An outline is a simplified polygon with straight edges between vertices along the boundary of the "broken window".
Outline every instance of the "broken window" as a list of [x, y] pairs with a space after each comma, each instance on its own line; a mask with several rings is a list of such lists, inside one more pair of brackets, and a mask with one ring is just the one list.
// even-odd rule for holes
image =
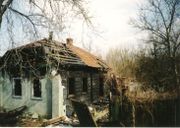
[[104, 82], [103, 78], [99, 78], [99, 96], [104, 96]]
[[16, 96], [22, 96], [22, 90], [21, 79], [19, 78], [14, 78], [13, 81], [14, 79], [13, 88], [13, 95]]
[[33, 81], [33, 97], [37, 97], [40, 98], [41, 96], [41, 83], [39, 79], [37, 78], [36, 77]]
[[69, 89], [69, 94], [75, 94], [75, 79], [73, 78], [69, 78], [69, 85], [68, 83]]
[[83, 92], [87, 92], [87, 77], [86, 77], [84, 78], [83, 79]]

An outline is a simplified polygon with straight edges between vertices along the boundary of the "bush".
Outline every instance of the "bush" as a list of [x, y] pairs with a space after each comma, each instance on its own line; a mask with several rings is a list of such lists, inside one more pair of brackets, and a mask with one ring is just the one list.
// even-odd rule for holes
[[140, 82], [145, 83], [143, 84], [148, 85], [159, 91], [161, 89], [165, 90], [174, 88], [175, 84], [175, 78], [173, 75], [174, 72], [171, 65], [172, 63], [170, 62], [172, 62], [171, 58], [170, 58], [165, 55], [159, 55], [155, 57], [150, 55], [141, 54], [137, 59], [136, 62], [137, 62], [136, 73], [136, 79]]

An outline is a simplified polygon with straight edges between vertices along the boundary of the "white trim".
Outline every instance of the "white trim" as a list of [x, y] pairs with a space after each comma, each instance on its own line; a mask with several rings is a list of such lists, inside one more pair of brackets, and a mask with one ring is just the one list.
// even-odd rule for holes
[[42, 100], [42, 96], [40, 97], [33, 97], [32, 95], [31, 99], [34, 100]]

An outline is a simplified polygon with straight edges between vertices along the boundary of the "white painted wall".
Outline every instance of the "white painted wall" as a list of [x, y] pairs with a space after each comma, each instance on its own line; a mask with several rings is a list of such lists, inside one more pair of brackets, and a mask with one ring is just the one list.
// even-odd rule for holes
[[16, 98], [12, 96], [12, 92], [13, 88], [12, 81], [9, 80], [7, 76], [5, 80], [4, 78], [4, 81], [2, 85], [2, 88], [1, 93], [3, 97], [2, 104], [2, 106], [8, 110], [11, 110], [21, 106], [25, 105], [28, 107], [27, 111], [33, 113], [37, 113], [42, 116], [45, 116], [50, 117], [52, 112], [51, 99], [52, 101], [51, 92], [52, 94], [51, 85], [51, 81], [47, 78], [42, 79], [40, 80], [42, 88], [42, 98], [40, 99], [33, 99], [32, 96], [32, 82], [26, 79], [22, 79], [22, 97], [20, 98]]
[[65, 88], [62, 84], [62, 79], [60, 74], [55, 75], [54, 73], [55, 76], [52, 77], [52, 118], [60, 116], [65, 116], [66, 114], [66, 107], [67, 106], [63, 105], [64, 100], [63, 89]]

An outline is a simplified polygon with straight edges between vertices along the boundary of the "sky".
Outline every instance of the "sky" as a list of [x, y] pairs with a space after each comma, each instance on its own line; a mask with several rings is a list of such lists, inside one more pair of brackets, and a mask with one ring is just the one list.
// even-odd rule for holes
[[[83, 39], [79, 38], [75, 40], [77, 41], [75, 42], [87, 42], [85, 43], [91, 42], [93, 46], [93, 52], [99, 52], [102, 54], [106, 54], [108, 51], [108, 49], [118, 47], [133, 49], [139, 47], [141, 38], [143, 35], [142, 33], [131, 25], [130, 26], [130, 21], [132, 18], [136, 18], [138, 13], [138, 5], [142, 3], [143, 3], [144, 0], [94, 0], [89, 3], [89, 9], [91, 13], [91, 15], [93, 15], [92, 21], [98, 34], [93, 34], [93, 32], [92, 31], [88, 31], [88, 29], [83, 30], [75, 28], [74, 27], [74, 31], [70, 34], [69, 35], [73, 37], [77, 37], [75, 35], [81, 35], [82, 33]], [[86, 34], [89, 33], [91, 34]]]
[[[87, 50], [90, 45], [91, 47], [91, 52], [96, 54], [100, 54], [104, 57], [106, 56], [105, 55], [108, 51], [108, 49], [113, 48], [119, 47], [123, 48], [136, 49], [140, 44], [140, 40], [143, 35], [131, 25], [130, 24], [130, 19], [132, 18], [136, 18], [138, 13], [138, 4], [142, 3], [146, 0], [89, 0], [88, 4], [86, 5], [88, 10], [89, 10], [93, 27], [87, 27], [85, 23], [81, 20], [75, 20], [71, 23], [71, 27], [65, 31], [68, 31], [64, 33], [61, 38], [65, 41], [67, 37], [70, 37], [74, 39], [74, 45], [87, 48]], [[48, 33], [46, 33], [42, 36], [47, 37], [48, 37]], [[7, 50], [1, 50], [1, 54]], [[6, 33], [1, 30], [1, 34]], [[21, 45], [26, 43], [22, 42], [24, 43], [18, 43]], [[21, 34], [16, 35], [21, 37]], [[0, 39], [1, 42], [4, 39]], [[2, 46], [3, 48], [6, 46]], [[30, 42], [25, 41], [28, 43]]]

